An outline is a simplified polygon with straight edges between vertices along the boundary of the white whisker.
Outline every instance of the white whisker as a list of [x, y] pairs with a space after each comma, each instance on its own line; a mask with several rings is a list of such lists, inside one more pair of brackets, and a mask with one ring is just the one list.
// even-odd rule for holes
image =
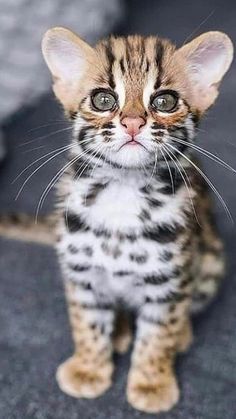
[[[200, 225], [199, 221], [195, 208], [192, 197], [190, 191], [189, 186], [192, 188], [192, 186], [186, 171], [183, 166], [180, 162], [178, 158], [169, 150], [169, 146], [167, 151], [167, 148], [166, 150], [167, 145], [167, 143], [164, 147], [165, 151], [172, 161], [173, 161], [183, 180], [188, 193], [189, 198], [193, 211], [195, 217], [198, 224]], [[188, 187], [187, 181], [188, 181], [189, 185]], [[184, 172], [185, 178], [183, 175]], [[183, 170], [183, 174], [182, 172]]]
[[234, 221], [230, 212], [224, 200], [217, 189], [203, 171], [185, 155], [181, 152], [175, 147], [169, 144], [168, 146], [172, 148], [174, 150], [190, 163], [198, 172], [203, 178], [212, 190], [214, 192], [221, 203], [226, 213], [230, 219], [233, 225], [234, 223]]
[[[39, 203], [37, 207], [35, 221], [37, 224], [38, 214], [41, 207], [42, 201], [44, 202], [44, 197], [46, 198], [47, 195], [51, 188], [51, 184], [53, 188], [54, 182], [54, 180], [56, 184], [57, 179], [59, 179], [67, 169], [68, 168], [75, 162], [79, 160], [79, 158], [83, 155], [87, 153], [83, 152], [80, 154], [75, 156], [74, 158], [61, 168], [49, 183], [42, 194], [40, 198]], [[45, 195], [46, 193], [46, 197]]]
[[147, 183], [146, 184], [147, 187], [150, 183], [153, 177], [156, 172], [157, 164], [157, 150], [155, 150], [155, 158], [152, 172], [150, 177]]
[[[80, 171], [77, 171], [74, 176], [74, 179], [76, 176], [77, 180], [78, 180], [89, 165], [90, 164], [92, 163], [93, 158], [95, 158], [102, 148], [103, 145], [100, 144], [95, 148], [94, 153], [91, 157], [89, 154], [89, 160], [85, 162], [84, 163], [84, 164], [79, 168], [84, 170]], [[54, 184], [53, 182], [51, 185], [49, 184], [50, 187], [48, 191], [47, 191], [42, 203], [39, 202], [38, 208], [40, 209], [47, 195], [51, 189], [55, 184], [58, 180], [57, 177], [55, 181], [55, 179], [53, 179]], [[65, 214], [66, 225], [67, 224], [68, 226], [68, 218], [67, 218], [69, 206], [70, 196], [67, 199]], [[64, 174], [64, 170], [59, 177], [59, 178]], [[79, 157], [76, 161], [78, 161], [81, 156], [76, 156]], [[38, 209], [37, 211], [37, 218], [38, 216]], [[79, 176], [77, 177], [78, 172], [79, 172]], [[47, 186], [46, 190], [48, 188]]]
[[[38, 162], [51, 155], [54, 153], [57, 153], [51, 158], [50, 158], [47, 160], [40, 166], [26, 179], [25, 184], [28, 182], [33, 175], [45, 165], [53, 159], [53, 158], [58, 156], [58, 155], [63, 153], [63, 152], [77, 147], [78, 145], [77, 143], [73, 143], [59, 148], [55, 150], [53, 150], [46, 154], [42, 156], [30, 163], [27, 167], [22, 170], [12, 182], [13, 185], [27, 170]], [[82, 141], [81, 140], [80, 144], [90, 142], [90, 139], [87, 139]], [[24, 188], [24, 184], [23, 183], [22, 188]]]
[[172, 193], [174, 196], [175, 192], [174, 183], [172, 174], [169, 163], [168, 162], [162, 149], [162, 147], [160, 147], [160, 150], [162, 155], [164, 159], [169, 172], [170, 179], [172, 188]]
[[195, 144], [193, 144], [178, 138], [178, 137], [171, 136], [171, 140], [178, 143], [186, 145], [191, 148], [197, 151], [215, 162], [219, 164], [225, 168], [235, 173], [236, 173], [236, 169], [235, 169], [226, 162], [220, 158], [216, 155], [209, 151]]
[[[23, 183], [16, 196], [15, 199], [16, 200], [18, 199], [25, 186], [34, 175], [43, 167], [56, 157], [61, 154], [73, 147], [73, 145], [69, 145], [66, 149], [61, 150], [52, 156], [44, 162], [31, 173]], [[22, 175], [24, 171], [28, 169], [24, 169], [25, 170], [21, 173]], [[20, 174], [18, 177], [19, 178]], [[28, 167], [30, 167], [29, 165]]]
[[32, 162], [20, 172], [17, 176], [12, 182], [13, 185], [22, 175], [23, 174], [31, 167], [39, 161], [58, 151], [62, 150], [66, 150], [70, 148], [71, 146], [72, 145], [67, 145], [62, 147], [61, 147], [55, 150], [53, 150], [42, 156]]
[[28, 133], [36, 131], [40, 129], [56, 125], [59, 123], [66, 124], [67, 124], [69, 123], [65, 120], [56, 120], [54, 121], [53, 121], [50, 123], [45, 124], [31, 129], [27, 131]]
[[35, 139], [19, 144], [18, 148], [19, 147], [22, 147], [28, 144], [30, 144], [36, 141], [43, 139], [48, 138], [59, 133], [70, 130], [73, 128], [71, 127], [68, 127], [61, 129], [45, 135], [38, 137]]

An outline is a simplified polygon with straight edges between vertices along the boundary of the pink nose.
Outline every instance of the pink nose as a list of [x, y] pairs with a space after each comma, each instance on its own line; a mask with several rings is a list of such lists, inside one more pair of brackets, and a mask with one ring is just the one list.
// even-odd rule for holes
[[121, 124], [125, 127], [125, 132], [133, 137], [139, 133], [141, 129], [145, 124], [146, 123], [144, 119], [141, 117], [125, 117], [121, 120]]

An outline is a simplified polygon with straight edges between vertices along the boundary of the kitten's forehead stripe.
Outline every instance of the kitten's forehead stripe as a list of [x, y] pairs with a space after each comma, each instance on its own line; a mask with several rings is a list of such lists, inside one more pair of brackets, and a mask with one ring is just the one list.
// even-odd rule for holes
[[145, 38], [137, 35], [133, 35], [126, 38], [120, 37], [115, 38], [111, 36], [108, 40], [103, 41], [98, 44], [98, 48], [104, 50], [104, 53], [107, 63], [106, 67], [109, 74], [109, 84], [113, 89], [115, 85], [115, 80], [114, 73], [118, 67], [114, 65], [117, 61], [121, 74], [125, 80], [126, 88], [132, 92], [143, 90], [148, 72], [152, 72], [154, 78], [154, 89], [158, 89], [161, 85], [165, 70], [165, 56], [169, 56], [174, 50], [174, 46], [168, 41], [158, 38], [150, 36]]
[[[192, 91], [185, 73], [185, 66], [175, 53], [176, 48], [170, 41], [154, 36], [149, 36], [145, 37], [137, 35], [133, 35], [126, 37], [116, 37], [112, 36], [99, 42], [95, 48], [97, 55], [100, 64], [96, 64], [100, 69], [95, 75], [91, 83], [93, 87], [110, 88], [116, 91], [118, 95], [118, 100], [119, 112], [127, 116], [143, 116], [147, 111], [151, 118], [158, 119], [158, 123], [164, 123], [170, 125], [183, 117], [182, 113], [178, 112], [172, 115], [158, 115], [152, 112], [150, 106], [151, 96], [161, 89], [169, 89], [177, 91], [181, 97], [190, 105], [192, 114], [195, 110], [191, 105], [192, 95]], [[103, 117], [93, 114], [93, 124], [101, 125]], [[185, 107], [184, 114], [191, 111]], [[86, 105], [83, 110], [86, 112]]]
[[125, 73], [124, 60], [123, 56], [120, 60], [120, 65], [121, 71], [124, 76]]
[[115, 84], [113, 74], [113, 66], [115, 61], [115, 57], [112, 48], [112, 43], [111, 39], [108, 39], [106, 46], [106, 53], [108, 61], [108, 67], [109, 83], [110, 87], [114, 89], [115, 88]]
[[141, 43], [140, 50], [141, 56], [141, 60], [142, 66], [145, 58], [145, 42], [144, 38], [141, 38]]
[[164, 52], [164, 48], [162, 42], [159, 40], [157, 40], [156, 45], [156, 63], [158, 70], [158, 75], [155, 83], [154, 88], [157, 89], [159, 88], [161, 84], [163, 71], [162, 62]]

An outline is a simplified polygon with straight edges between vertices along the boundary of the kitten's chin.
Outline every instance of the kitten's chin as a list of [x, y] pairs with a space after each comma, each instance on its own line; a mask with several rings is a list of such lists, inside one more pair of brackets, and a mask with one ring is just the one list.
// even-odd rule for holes
[[142, 168], [150, 164], [151, 160], [151, 157], [149, 153], [142, 147], [138, 146], [134, 146], [130, 145], [132, 146], [126, 146], [122, 148], [118, 151], [113, 153], [110, 157], [111, 164], [112, 163], [114, 163], [122, 167], [127, 168]]

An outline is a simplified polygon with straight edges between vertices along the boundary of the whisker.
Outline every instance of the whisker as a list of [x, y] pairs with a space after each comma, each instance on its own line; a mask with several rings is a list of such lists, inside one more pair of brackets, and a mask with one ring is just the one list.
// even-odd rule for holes
[[[88, 166], [88, 165], [92, 163], [93, 158], [96, 157], [96, 156], [101, 149], [102, 148], [98, 145], [94, 151], [95, 154], [92, 155], [92, 157], [90, 157], [88, 162], [84, 162], [84, 163], [76, 173], [75, 172], [74, 178], [77, 177], [77, 181], [79, 179]], [[51, 185], [49, 184], [45, 190], [46, 194], [41, 204], [39, 203], [37, 210], [36, 216], [38, 219], [38, 212], [42, 206], [44, 201], [45, 200], [47, 195], [55, 184], [64, 173], [64, 172], [66, 169], [60, 174], [59, 178], [54, 179], [56, 178], [54, 176], [53, 180], [49, 183], [51, 183]], [[68, 213], [70, 198], [71, 198], [70, 195], [67, 199], [65, 214], [65, 221], [68, 226]], [[82, 155], [78, 155], [76, 161], [78, 161], [81, 156]], [[78, 178], [77, 175], [79, 171], [81, 168], [83, 169], [79, 174]], [[47, 192], [46, 191], [46, 190], [48, 187], [49, 185], [49, 189]], [[41, 196], [40, 201], [42, 197], [43, 196]]]
[[[98, 146], [97, 146], [93, 152], [92, 157], [90, 155], [88, 156], [92, 158], [90, 159], [83, 164], [80, 169], [83, 168], [83, 172], [82, 170], [79, 174], [79, 176], [77, 176], [78, 172], [78, 170], [75, 175], [75, 176], [77, 180], [81, 177], [84, 172], [91, 162], [94, 157], [96, 157], [101, 148], [102, 147], [98, 147], [102, 145], [100, 145]], [[88, 154], [90, 153], [85, 153]]]
[[[170, 151], [168, 146], [167, 146], [167, 143], [164, 147], [164, 149], [167, 154], [174, 163], [181, 176], [183, 180], [188, 193], [189, 198], [194, 215], [197, 222], [200, 227], [201, 225], [198, 218], [194, 204], [190, 191], [189, 187], [190, 186], [192, 189], [192, 186], [189, 178], [186, 171], [183, 166], [180, 162], [178, 158]], [[188, 186], [187, 182], [189, 183], [189, 186]], [[185, 178], [183, 175], [184, 172]], [[168, 149], [167, 151], [166, 146]], [[183, 174], [182, 172], [183, 170]]]
[[184, 46], [188, 40], [205, 24], [211, 17], [215, 12], [215, 9], [213, 9], [206, 18], [204, 18], [196, 28], [186, 37], [183, 43]]
[[64, 132], [72, 129], [72, 127], [68, 127], [61, 129], [48, 134], [46, 134], [42, 136], [38, 137], [35, 139], [19, 144], [18, 147], [22, 147], [28, 144], [30, 144], [39, 140], [51, 137], [52, 136], [57, 134], [58, 133]]
[[[61, 154], [68, 150], [70, 150], [78, 146], [76, 145], [78, 144], [72, 144], [67, 146], [66, 147], [66, 148], [62, 150], [61, 150], [52, 156], [44, 162], [31, 173], [23, 183], [16, 196], [15, 199], [16, 200], [18, 199], [21, 193], [26, 185], [33, 176], [43, 167], [51, 161], [56, 157]], [[40, 158], [38, 159], [32, 163], [19, 174], [18, 177], [26, 171], [27, 169], [38, 161], [42, 159]], [[88, 142], [90, 141], [89, 139]], [[50, 154], [52, 154], [51, 152]]]
[[113, 167], [111, 162], [112, 152], [114, 149], [114, 145], [110, 147], [109, 150], [109, 165], [113, 173], [114, 173], [114, 167]]
[[[18, 174], [16, 178], [12, 181], [12, 184], [14, 184], [28, 169], [38, 162], [46, 157], [47, 157], [56, 152], [62, 150], [66, 151], [66, 150], [77, 146], [77, 143], [71, 143], [73, 144], [66, 145], [53, 150], [38, 158], [32, 162]], [[91, 141], [89, 140], [91, 139], [88, 139], [81, 141], [80, 144]], [[47, 162], [50, 161], [52, 160], [48, 160]], [[46, 164], [46, 162], [44, 163]], [[56, 158], [56, 155], [55, 156]]]
[[224, 200], [217, 189], [206, 175], [194, 162], [181, 152], [175, 147], [169, 144], [168, 147], [170, 147], [174, 150], [190, 163], [198, 172], [203, 178], [212, 190], [214, 192], [221, 203], [227, 215], [233, 224], [234, 224], [234, 221], [230, 212]]
[[45, 124], [31, 129], [26, 132], [30, 133], [36, 131], [40, 129], [56, 125], [59, 123], [61, 123], [68, 124], [68, 120], [67, 122], [64, 118], [64, 120], [57, 120], [53, 121], [50, 123]]
[[162, 155], [164, 159], [169, 172], [170, 179], [172, 188], [172, 194], [175, 195], [175, 191], [173, 177], [170, 167], [169, 163], [168, 162], [162, 149], [162, 147], [160, 147], [160, 150]]
[[228, 144], [229, 145], [235, 148], [236, 148], [236, 144], [232, 143], [232, 142], [225, 138], [224, 137], [224, 142], [225, 140]]
[[[99, 164], [100, 163], [102, 154], [100, 153], [100, 156], [98, 157], [98, 161], [95, 163], [91, 173], [91, 178], [93, 178], [94, 171], [95, 171]], [[99, 152], [103, 151], [102, 150], [105, 146], [102, 144], [100, 144], [101, 147], [99, 148]], [[88, 190], [87, 193], [84, 200], [85, 200], [85, 205], [87, 201]], [[104, 161], [103, 160], [103, 164], [102, 166], [104, 165]]]
[[157, 162], [157, 152], [155, 149], [155, 158], [152, 172], [150, 177], [148, 181], [145, 186], [148, 186], [150, 183], [153, 177], [156, 172]]
[[85, 155], [87, 153], [83, 152], [82, 153], [76, 156], [61, 168], [49, 183], [42, 194], [39, 201], [36, 212], [35, 221], [37, 223], [39, 212], [41, 206], [46, 198], [47, 195], [58, 179], [64, 174], [65, 170], [66, 170], [73, 165], [73, 163], [79, 160], [81, 156]]
[[219, 164], [225, 168], [235, 173], [236, 173], [236, 169], [235, 169], [226, 162], [213, 153], [195, 144], [190, 143], [178, 138], [179, 137], [171, 136], [171, 139], [175, 142], [186, 145], [191, 148], [197, 151], [215, 162]]
[[[25, 186], [32, 177], [35, 174], [43, 167], [52, 160], [59, 155], [73, 147], [72, 145], [71, 145], [64, 148], [56, 153], [44, 162], [31, 173], [23, 183], [15, 198], [16, 201], [18, 199], [20, 194], [23, 190]], [[46, 157], [44, 156], [41, 158], [40, 158], [33, 162], [19, 174], [13, 183], [15, 183], [18, 178], [29, 168], [38, 161]], [[46, 154], [49, 155], [49, 154], [50, 153]], [[50, 154], [52, 154], [51, 152]], [[54, 154], [54, 151], [53, 152]]]
[[[70, 165], [70, 162], [61, 169], [53, 178], [45, 189], [43, 193], [40, 198], [36, 213], [36, 219], [37, 221], [39, 211], [43, 204], [48, 194], [55, 184], [61, 177], [64, 173], [74, 162], [78, 161], [81, 157], [87, 155], [85, 154], [89, 154], [89, 152], [83, 151], [83, 152], [76, 156], [75, 156], [74, 160], [73, 158]], [[80, 175], [77, 179], [78, 180], [79, 178], [83, 173], [86, 168], [90, 163], [90, 159], [88, 163], [85, 167], [82, 165], [84, 168]]]
[[42, 145], [41, 145], [37, 147], [35, 147], [32, 149], [21, 151], [22, 154], [26, 154], [32, 152], [46, 147], [46, 144]]

